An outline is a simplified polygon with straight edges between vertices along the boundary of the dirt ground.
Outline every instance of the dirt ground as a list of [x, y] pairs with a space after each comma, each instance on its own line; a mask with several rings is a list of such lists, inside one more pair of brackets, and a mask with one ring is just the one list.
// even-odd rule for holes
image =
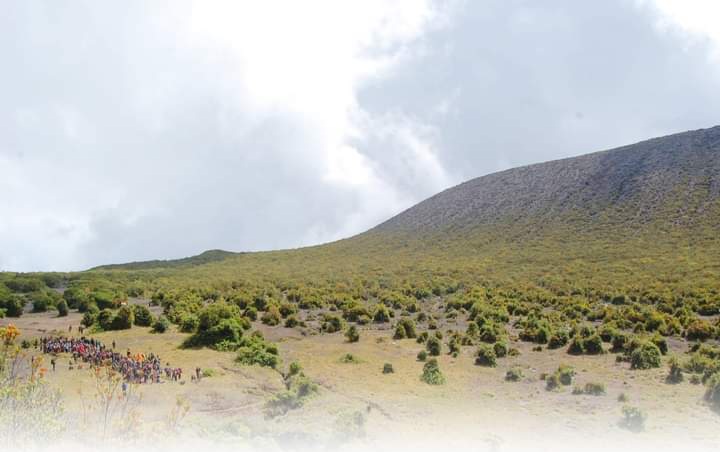
[[[173, 328], [165, 334], [152, 334], [147, 327], [93, 335], [107, 344], [115, 341], [118, 349], [160, 354], [162, 361], [185, 370], [184, 381], [140, 386], [140, 414], [147, 425], [164, 422], [180, 397], [191, 407], [183, 426], [202, 435], [222, 435], [241, 438], [270, 437], [282, 445], [305, 440], [326, 440], [340, 435], [361, 437], [363, 441], [441, 436], [447, 446], [447, 438], [475, 435], [481, 441], [506, 445], [517, 440], [518, 428], [524, 432], [522, 440], [534, 443], [565, 438], [618, 437], [622, 442], [642, 438], [657, 440], [667, 435], [684, 438], [702, 445], [720, 444], [720, 415], [711, 411], [702, 401], [704, 387], [686, 382], [675, 385], [666, 384], [667, 367], [645, 371], [631, 371], [627, 363], [617, 363], [613, 354], [597, 356], [570, 356], [563, 350], [532, 351], [532, 344], [515, 342], [510, 345], [520, 350], [520, 356], [499, 359], [497, 368], [474, 366], [473, 353], [476, 347], [464, 347], [457, 359], [443, 353], [438, 360], [447, 381], [443, 386], [430, 386], [419, 380], [423, 365], [415, 356], [424, 347], [413, 340], [393, 340], [390, 330], [362, 329], [359, 343], [348, 344], [341, 333], [303, 336], [298, 330], [254, 325], [281, 348], [282, 367], [295, 360], [301, 363], [305, 372], [321, 389], [301, 407], [277, 418], [267, 419], [262, 412], [267, 399], [284, 388], [281, 373], [267, 368], [237, 366], [233, 354], [206, 350], [185, 350], [177, 347], [186, 336]], [[60, 356], [56, 372], [48, 372], [48, 380], [61, 389], [69, 413], [82, 410], [83, 401], [93, 393], [90, 371], [68, 368], [68, 357]], [[66, 334], [71, 324], [75, 335], [81, 316], [75, 312], [64, 318], [48, 313], [25, 315], [19, 319], [0, 319], [0, 324], [14, 323], [26, 338], [57, 331]], [[560, 364], [572, 365], [577, 372], [575, 385], [596, 382], [605, 384], [608, 393], [601, 396], [573, 395], [571, 386], [558, 391], [547, 391], [540, 375], [554, 372]], [[648, 415], [645, 432], [634, 434], [619, 427], [623, 404], [639, 407]], [[505, 382], [505, 371], [514, 366], [522, 367], [525, 375], [520, 382]], [[212, 376], [191, 383], [190, 373], [199, 366]], [[340, 358], [348, 352], [359, 358], [359, 363], [342, 363]], [[672, 352], [683, 353], [687, 346], [681, 341], [671, 342]], [[348, 427], [346, 420], [361, 417], [362, 425]], [[395, 373], [382, 374], [383, 364], [392, 363]], [[627, 396], [628, 402], [617, 401], [621, 393]]]

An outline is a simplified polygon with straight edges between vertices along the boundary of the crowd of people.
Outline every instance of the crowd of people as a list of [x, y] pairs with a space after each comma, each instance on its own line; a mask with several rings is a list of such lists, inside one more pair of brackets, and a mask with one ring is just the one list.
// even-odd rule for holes
[[[120, 373], [126, 382], [139, 384], [146, 383], [160, 383], [163, 376], [169, 381], [178, 381], [182, 379], [183, 372], [181, 368], [172, 368], [168, 363], [163, 367], [160, 357], [152, 353], [146, 355], [142, 353], [133, 353], [128, 349], [125, 354], [117, 352], [115, 343], [110, 347], [93, 338], [82, 337], [78, 338], [64, 337], [42, 337], [38, 344], [42, 353], [55, 355], [65, 353], [72, 355], [68, 369], [79, 368], [81, 362], [93, 367], [108, 366]], [[56, 360], [52, 357], [51, 362], [54, 371], [56, 367]]]

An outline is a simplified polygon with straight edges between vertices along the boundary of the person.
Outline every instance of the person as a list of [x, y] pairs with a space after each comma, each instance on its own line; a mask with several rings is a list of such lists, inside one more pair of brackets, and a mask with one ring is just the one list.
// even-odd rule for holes
[[199, 381], [200, 381], [201, 377], [201, 371], [200, 367], [196, 367], [195, 371], [196, 373], [196, 380]]
[[52, 367], [54, 373], [56, 369], [56, 362], [55, 358], [53, 358], [51, 359], [51, 363]]
[[125, 396], [126, 398], [127, 394], [128, 386], [126, 381], [123, 381], [122, 386], [122, 388], [123, 396]]
[[116, 347], [116, 343], [115, 340], [113, 340], [112, 345], [112, 346], [113, 351]]

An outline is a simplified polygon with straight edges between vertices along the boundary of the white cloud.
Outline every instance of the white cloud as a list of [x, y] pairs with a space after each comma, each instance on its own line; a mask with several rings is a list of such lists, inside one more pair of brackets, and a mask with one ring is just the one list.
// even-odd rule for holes
[[196, 1], [61, 4], [29, 0], [8, 3], [0, 20], [0, 49], [4, 66], [0, 78], [0, 270], [77, 269], [110, 262], [187, 256], [207, 249], [256, 250], [312, 244], [356, 234], [449, 185], [503, 167], [586, 152], [610, 145], [702, 124], [712, 116], [714, 89], [703, 41], [686, 40], [685, 29], [713, 35], [712, 20], [671, 5], [662, 7], [684, 25], [670, 33], [650, 29], [657, 19], [647, 7], [635, 8], [631, 1], [615, 0], [587, 5], [558, 0], [542, 8], [530, 3], [500, 0], [435, 2], [431, 0], [278, 2]]

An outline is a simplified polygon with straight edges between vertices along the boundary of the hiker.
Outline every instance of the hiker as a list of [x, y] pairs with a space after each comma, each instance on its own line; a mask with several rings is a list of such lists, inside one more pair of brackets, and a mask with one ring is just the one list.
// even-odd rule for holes
[[195, 371], [196, 375], [196, 380], [199, 381], [200, 381], [201, 377], [201, 371], [200, 367], [196, 367]]

